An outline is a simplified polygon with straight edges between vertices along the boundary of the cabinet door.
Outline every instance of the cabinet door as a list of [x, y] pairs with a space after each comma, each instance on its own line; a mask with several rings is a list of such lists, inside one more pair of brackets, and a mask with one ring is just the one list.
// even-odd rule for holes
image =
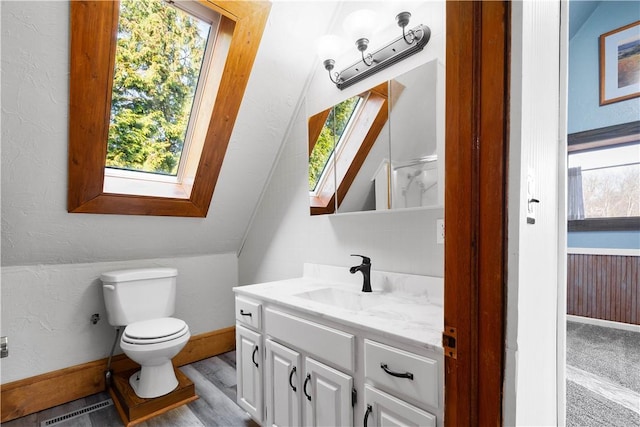
[[265, 343], [266, 353], [266, 375], [265, 379], [266, 385], [265, 393], [266, 407], [266, 418], [268, 426], [301, 426], [301, 401], [300, 396], [302, 395], [300, 379], [302, 375], [300, 361], [300, 354], [267, 338]]
[[365, 409], [364, 419], [363, 423], [364, 427], [393, 426], [403, 427], [408, 426], [415, 426], [436, 427], [436, 417], [431, 414], [405, 402], [395, 397], [385, 393], [369, 385], [365, 385], [364, 405]]
[[305, 424], [309, 426], [353, 426], [352, 392], [353, 382], [352, 377], [309, 358], [305, 358], [305, 379], [303, 385], [303, 398], [305, 402]]
[[242, 326], [236, 325], [237, 393], [237, 403], [253, 418], [262, 424], [263, 406], [262, 372], [263, 364], [261, 342], [261, 335]]

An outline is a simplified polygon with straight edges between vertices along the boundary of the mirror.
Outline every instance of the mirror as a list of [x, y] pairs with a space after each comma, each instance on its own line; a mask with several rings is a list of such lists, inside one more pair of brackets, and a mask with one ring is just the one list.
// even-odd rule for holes
[[310, 209], [312, 215], [322, 214], [442, 206], [444, 197], [444, 65], [435, 59], [340, 103], [309, 118], [309, 179]]

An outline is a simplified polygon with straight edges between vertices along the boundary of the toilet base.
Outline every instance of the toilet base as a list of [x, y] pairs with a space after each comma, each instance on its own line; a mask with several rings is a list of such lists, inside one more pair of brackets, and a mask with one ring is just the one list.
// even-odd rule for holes
[[129, 379], [129, 383], [136, 394], [142, 398], [154, 398], [162, 396], [171, 392], [178, 386], [178, 381], [175, 374], [175, 370], [170, 359], [166, 363], [155, 366], [142, 366], [140, 371], [135, 372]]
[[132, 426], [187, 403], [197, 399], [194, 383], [177, 368], [175, 372], [178, 382], [178, 386], [171, 392], [162, 396], [154, 398], [142, 398], [137, 395], [129, 383], [129, 379], [138, 370], [131, 370], [114, 374], [113, 379], [112, 386], [109, 391], [120, 416], [125, 426]]

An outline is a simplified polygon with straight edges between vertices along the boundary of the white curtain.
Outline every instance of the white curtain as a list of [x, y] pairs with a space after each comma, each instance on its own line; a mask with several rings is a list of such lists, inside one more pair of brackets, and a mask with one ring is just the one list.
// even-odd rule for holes
[[584, 219], [584, 207], [582, 185], [582, 180], [581, 167], [568, 168], [568, 220], [577, 220]]

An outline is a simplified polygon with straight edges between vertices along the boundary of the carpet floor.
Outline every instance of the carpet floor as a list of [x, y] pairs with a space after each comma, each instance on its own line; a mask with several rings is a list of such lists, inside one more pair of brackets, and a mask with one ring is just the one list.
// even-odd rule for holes
[[597, 427], [601, 426], [640, 427], [640, 333], [609, 328], [575, 322], [567, 322], [567, 389], [567, 427]]

